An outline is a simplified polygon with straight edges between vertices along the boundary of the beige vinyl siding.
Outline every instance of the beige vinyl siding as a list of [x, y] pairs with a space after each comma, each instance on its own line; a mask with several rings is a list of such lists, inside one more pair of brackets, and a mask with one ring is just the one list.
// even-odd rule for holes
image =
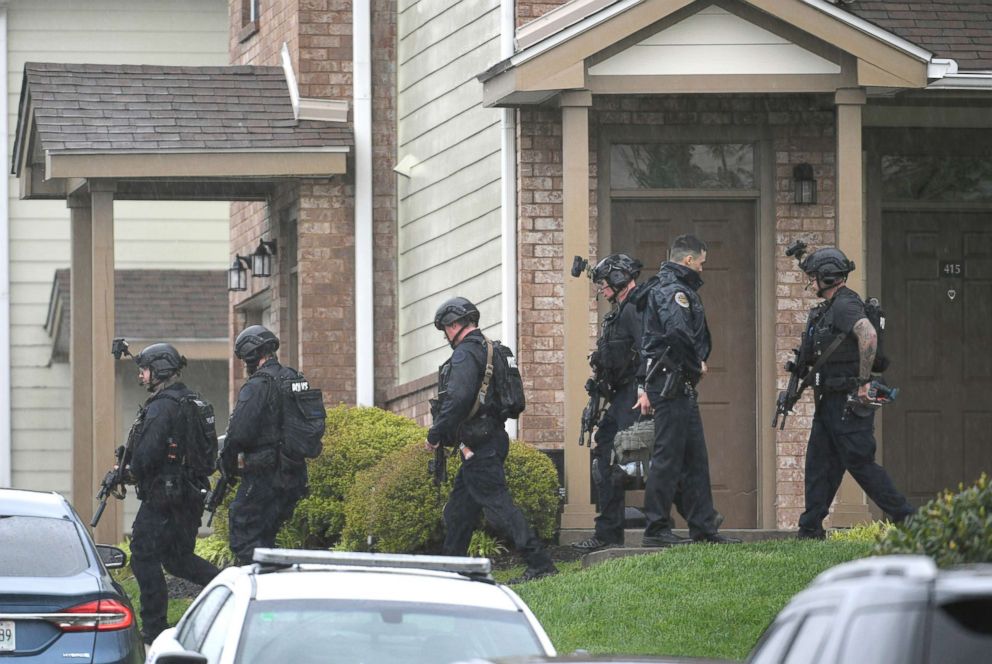
[[409, 177], [398, 176], [399, 318], [400, 383], [433, 373], [451, 351], [433, 325], [433, 315], [440, 302], [456, 295], [466, 296], [480, 307], [484, 328], [500, 329], [501, 236], [500, 231], [500, 112], [482, 107], [482, 87], [475, 77], [499, 59], [499, 0], [407, 0], [398, 3], [398, 161], [414, 159]]
[[[74, 501], [93, 498], [71, 496], [71, 378], [68, 364], [49, 365], [53, 345], [44, 328], [55, 270], [70, 266], [69, 212], [62, 201], [22, 201], [17, 198], [19, 183], [11, 177], [9, 209], [11, 328], [11, 408], [12, 484], [18, 488], [60, 491]], [[30, 61], [131, 64], [228, 65], [228, 4], [226, 0], [11, 0], [8, 6], [8, 90], [7, 109], [9, 142], [12, 147], [24, 63]], [[191, 203], [119, 202], [115, 204], [116, 259], [118, 268], [223, 269], [228, 266], [229, 203]], [[125, 521], [129, 528], [134, 509], [133, 502], [128, 505]], [[133, 404], [127, 403], [127, 423], [133, 418]], [[102, 445], [116, 445], [121, 441], [97, 441]], [[223, 393], [212, 398], [223, 401]]]

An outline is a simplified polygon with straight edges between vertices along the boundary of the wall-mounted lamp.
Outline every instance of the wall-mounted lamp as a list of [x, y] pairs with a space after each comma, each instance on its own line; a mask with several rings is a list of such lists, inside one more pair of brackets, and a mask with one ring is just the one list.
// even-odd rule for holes
[[817, 196], [816, 181], [814, 177], [813, 167], [807, 163], [803, 163], [794, 167], [793, 175], [794, 195], [794, 203], [804, 205], [815, 204], [817, 201]]
[[267, 241], [261, 240], [256, 250], [251, 256], [251, 269], [254, 277], [270, 277], [272, 273], [272, 258], [277, 252], [277, 245], [276, 240]]
[[228, 272], [228, 291], [243, 291], [247, 290], [247, 273], [249, 265], [248, 258], [240, 255], [236, 255]]

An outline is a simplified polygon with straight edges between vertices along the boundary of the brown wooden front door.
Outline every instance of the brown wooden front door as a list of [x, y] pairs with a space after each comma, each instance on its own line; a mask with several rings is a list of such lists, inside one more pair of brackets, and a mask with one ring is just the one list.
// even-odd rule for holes
[[611, 252], [627, 253], [645, 263], [641, 282], [653, 275], [667, 255], [670, 241], [681, 234], [692, 233], [707, 243], [709, 249], [702, 277], [705, 283], [701, 290], [713, 342], [713, 350], [708, 362], [708, 375], [700, 385], [700, 403], [707, 443], [714, 500], [717, 508], [726, 518], [723, 528], [755, 528], [757, 523], [756, 356], [756, 204], [750, 201], [639, 201], [620, 200], [612, 202]]
[[956, 491], [959, 482], [971, 483], [983, 472], [992, 472], [992, 214], [985, 212], [899, 212], [883, 214], [882, 303], [887, 315], [885, 345], [892, 364], [885, 378], [901, 390], [896, 401], [883, 409], [884, 463], [897, 485], [916, 505], [928, 500], [945, 487]]

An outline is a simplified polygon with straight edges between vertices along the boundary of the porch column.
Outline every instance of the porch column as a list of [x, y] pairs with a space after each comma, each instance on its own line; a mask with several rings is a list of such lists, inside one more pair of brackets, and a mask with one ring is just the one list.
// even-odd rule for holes
[[[114, 191], [113, 183], [91, 182], [92, 248], [92, 270], [91, 371], [94, 486], [98, 485], [104, 474], [113, 466], [115, 448], [124, 441], [117, 441], [116, 386], [114, 361], [110, 351], [115, 328], [114, 237], [114, 217], [113, 213]], [[99, 543], [114, 544], [122, 539], [123, 504], [111, 497], [103, 516], [94, 533], [95, 538]]]
[[70, 340], [72, 443], [72, 503], [85, 523], [89, 523], [95, 509], [93, 498], [96, 492], [94, 463], [91, 371], [92, 361], [92, 228], [91, 203], [88, 196], [73, 195], [66, 199], [70, 212], [71, 246], [70, 281]]
[[[864, 298], [866, 294], [867, 274], [865, 243], [865, 219], [863, 185], [862, 129], [862, 112], [867, 96], [862, 88], [838, 89], [835, 94], [835, 102], [837, 109], [836, 210], [837, 246], [851, 260], [855, 261], [857, 269], [849, 275], [848, 284]], [[829, 524], [834, 527], [846, 527], [872, 520], [865, 494], [849, 474], [845, 474]]]
[[591, 502], [589, 453], [587, 448], [577, 446], [581, 416], [586, 399], [584, 383], [589, 371], [586, 359], [589, 349], [589, 294], [587, 280], [572, 278], [569, 272], [572, 255], [588, 256], [589, 247], [589, 176], [588, 110], [593, 100], [590, 91], [562, 93], [560, 100], [562, 115], [563, 208], [563, 246], [564, 252], [562, 277], [564, 286], [563, 318], [564, 336], [564, 447], [566, 503], [561, 524], [562, 528], [590, 528], [593, 523], [595, 509]]

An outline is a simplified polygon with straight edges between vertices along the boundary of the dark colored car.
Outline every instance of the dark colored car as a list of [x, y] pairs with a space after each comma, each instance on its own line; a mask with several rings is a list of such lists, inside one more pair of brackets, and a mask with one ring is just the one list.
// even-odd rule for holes
[[804, 590], [795, 596], [774, 620], [760, 640], [748, 660], [749, 664], [845, 664], [851, 662], [862, 664], [969, 664], [992, 661], [992, 565], [985, 564], [940, 570], [928, 556], [895, 555], [869, 558], [842, 564], [823, 572]]
[[718, 660], [688, 657], [667, 656], [629, 655], [596, 655], [578, 654], [542, 657], [514, 657], [491, 660], [474, 660], [458, 664], [734, 664], [729, 660]]
[[136, 664], [143, 661], [143, 649], [137, 629], [134, 611], [124, 591], [109, 574], [108, 568], [123, 567], [126, 561], [124, 552], [114, 547], [96, 545], [70, 504], [60, 494], [7, 489], [0, 489], [0, 659], [19, 664], [82, 662], [97, 664]]

